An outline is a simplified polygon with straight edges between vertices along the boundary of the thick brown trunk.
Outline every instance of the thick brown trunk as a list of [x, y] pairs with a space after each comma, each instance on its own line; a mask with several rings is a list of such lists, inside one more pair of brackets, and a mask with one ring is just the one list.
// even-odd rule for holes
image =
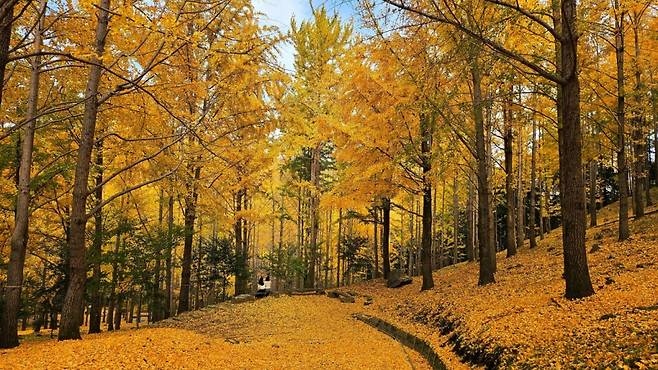
[[100, 57], [104, 54], [105, 43], [108, 30], [110, 0], [100, 0], [97, 12], [98, 21], [95, 33], [95, 53], [91, 58], [93, 63], [89, 68], [89, 75], [85, 95], [85, 103], [82, 132], [78, 152], [73, 190], [71, 217], [70, 236], [68, 245], [70, 277], [66, 295], [62, 307], [62, 316], [58, 338], [59, 340], [80, 339], [80, 316], [83, 303], [87, 269], [85, 241], [85, 230], [87, 221], [86, 208], [88, 193], [87, 187], [90, 167], [91, 155], [95, 133], [98, 108], [98, 93], [101, 74], [102, 70]]
[[489, 234], [490, 216], [490, 203], [489, 184], [487, 164], [488, 160], [485, 142], [485, 131], [483, 113], [483, 105], [481, 89], [481, 79], [479, 67], [477, 59], [473, 58], [471, 62], [471, 74], [473, 86], [473, 106], [475, 126], [476, 153], [477, 159], [477, 174], [478, 184], [477, 188], [478, 196], [478, 234], [480, 261], [479, 278], [478, 285], [485, 285], [495, 282], [494, 271], [493, 249], [491, 243], [491, 238]]
[[[100, 209], [94, 214], [95, 228], [93, 242], [89, 252], [89, 260], [92, 265], [93, 275], [90, 287], [91, 293], [91, 305], [90, 314], [89, 333], [101, 333], [101, 318], [102, 298], [100, 286], [101, 284], [101, 259], [103, 240], [103, 218], [102, 209]], [[95, 180], [96, 188], [94, 194], [95, 200], [97, 204], [101, 204], [103, 200], [103, 140], [101, 139], [96, 144], [96, 162], [95, 160], [97, 174]]]
[[582, 136], [580, 120], [580, 94], [577, 58], [577, 31], [576, 0], [562, 0], [561, 8], [562, 12], [562, 32], [561, 53], [561, 75], [564, 80], [560, 88], [561, 100], [561, 108], [559, 113], [562, 117], [562, 127], [559, 131], [560, 141], [560, 180], [562, 184], [561, 203], [563, 222], [563, 251], [567, 298], [579, 298], [588, 296], [594, 293], [589, 273], [585, 242], [586, 216], [584, 182], [582, 170]]
[[[23, 273], [28, 239], [30, 192], [30, 186], [34, 138], [36, 127], [36, 119], [38, 104], [40, 65], [40, 57], [36, 56], [31, 60], [32, 67], [28, 105], [28, 122], [23, 129], [23, 137], [18, 174], [18, 187], [15, 212], [15, 222], [14, 229], [11, 235], [9, 263], [7, 267], [7, 278], [4, 290], [2, 313], [0, 320], [0, 348], [9, 348], [18, 346], [18, 340], [17, 323], [23, 279]], [[5, 19], [0, 19], [0, 61], [0, 91], [4, 75], [4, 65], [11, 27]], [[35, 53], [41, 52], [42, 38], [43, 17], [40, 17], [39, 23], [35, 31], [34, 49]], [[7, 11], [10, 19], [13, 15], [13, 3], [10, 10], [3, 3], [2, 11]], [[40, 6], [41, 15], [45, 10], [45, 0], [41, 0]]]
[[423, 199], [421, 256], [422, 272], [422, 290], [432, 289], [434, 285], [432, 274], [432, 244], [432, 194], [430, 174], [431, 170], [432, 136], [432, 127], [433, 123], [426, 117], [421, 117], [420, 122], [421, 128], [421, 159], [423, 174]]
[[383, 218], [382, 250], [383, 270], [384, 278], [388, 279], [390, 275], [390, 257], [389, 253], [390, 227], [390, 198], [384, 197], [382, 202]]

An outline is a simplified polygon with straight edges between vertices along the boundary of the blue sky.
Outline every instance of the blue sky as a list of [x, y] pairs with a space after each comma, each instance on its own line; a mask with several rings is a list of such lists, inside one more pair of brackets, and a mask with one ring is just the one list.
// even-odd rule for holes
[[[311, 18], [311, 7], [308, 0], [253, 0], [254, 7], [258, 12], [263, 13], [262, 23], [276, 26], [284, 33], [288, 32], [290, 27], [290, 19], [294, 16], [298, 21]], [[357, 0], [313, 0], [313, 7], [319, 7], [323, 5], [331, 12], [337, 11], [342, 20], [346, 21], [355, 15], [356, 11]], [[289, 44], [281, 46], [281, 52], [279, 64], [289, 70], [293, 70], [294, 48]]]

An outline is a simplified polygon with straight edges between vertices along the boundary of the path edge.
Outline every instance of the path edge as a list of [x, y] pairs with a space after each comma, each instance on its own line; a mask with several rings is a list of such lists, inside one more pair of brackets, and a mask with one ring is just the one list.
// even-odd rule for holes
[[435, 370], [448, 370], [445, 364], [438, 355], [426, 341], [393, 325], [390, 323], [376, 317], [360, 313], [356, 313], [352, 315], [354, 318], [371, 326], [386, 334], [409, 348], [419, 353], [422, 357], [426, 359], [430, 365]]

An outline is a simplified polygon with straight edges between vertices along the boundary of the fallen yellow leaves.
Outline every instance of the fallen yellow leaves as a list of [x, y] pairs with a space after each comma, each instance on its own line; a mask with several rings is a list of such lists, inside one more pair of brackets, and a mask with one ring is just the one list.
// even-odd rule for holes
[[[634, 239], [621, 243], [616, 241], [616, 223], [609, 223], [588, 230], [588, 245], [599, 244], [600, 250], [589, 254], [590, 270], [597, 294], [584, 299], [572, 301], [563, 298], [562, 259], [561, 235], [559, 230], [554, 231], [533, 250], [525, 249], [514, 258], [505, 258], [504, 251], [498, 254], [497, 284], [477, 287], [477, 263], [464, 263], [442, 269], [434, 274], [436, 286], [432, 291], [420, 292], [420, 278], [415, 278], [413, 284], [396, 290], [386, 289], [382, 280], [346, 288], [361, 295], [374, 297], [374, 305], [362, 308], [369, 313], [394, 323], [432, 342], [435, 347], [443, 346], [445, 350], [453, 349], [455, 338], [459, 339], [460, 351], [480, 356], [485, 353], [501, 367], [560, 368], [611, 367], [658, 368], [658, 242], [658, 214], [654, 213], [631, 223]], [[449, 334], [443, 337], [437, 332], [443, 327]]]
[[224, 304], [201, 311], [193, 312], [163, 323], [161, 327], [131, 330], [87, 336], [81, 341], [27, 343], [16, 349], [0, 352], [0, 369], [83, 368], [87, 369], [122, 368], [204, 368], [302, 369], [313, 368], [358, 368], [389, 369], [428, 368], [421, 357], [384, 334], [354, 319], [355, 305], [346, 305], [325, 296], [269, 298], [239, 305]]

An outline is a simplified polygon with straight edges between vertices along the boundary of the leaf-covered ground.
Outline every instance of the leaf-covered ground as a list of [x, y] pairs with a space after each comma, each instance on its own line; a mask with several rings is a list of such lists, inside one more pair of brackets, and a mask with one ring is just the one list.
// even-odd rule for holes
[[374, 302], [368, 309], [372, 314], [396, 323], [431, 341], [434, 346], [457, 352], [469, 359], [502, 367], [533, 368], [658, 368], [658, 213], [649, 214], [645, 218], [631, 222], [633, 237], [625, 242], [617, 242], [616, 204], [603, 210], [601, 226], [588, 230], [588, 252], [596, 244], [599, 249], [588, 253], [591, 274], [596, 292], [595, 296], [573, 301], [563, 298], [564, 284], [562, 277], [562, 251], [560, 230], [554, 231], [540, 242], [537, 249], [529, 250], [528, 245], [516, 256], [506, 259], [504, 252], [498, 254], [497, 283], [484, 287], [477, 287], [478, 267], [476, 263], [462, 263], [434, 273], [435, 289], [420, 293], [420, 278], [414, 278], [413, 284], [394, 290], [385, 288], [382, 280], [345, 288], [357, 294], [374, 297]]
[[352, 318], [358, 306], [353, 304], [344, 304], [323, 296], [268, 298], [255, 302], [236, 305], [226, 304], [187, 314], [154, 327], [85, 336], [83, 340], [62, 342], [50, 341], [25, 343], [16, 349], [0, 351], [0, 369], [38, 369], [83, 368], [88, 369], [115, 368], [181, 368], [220, 369], [239, 368], [262, 369], [355, 368], [390, 369], [429, 368], [420, 356], [386, 335]]

